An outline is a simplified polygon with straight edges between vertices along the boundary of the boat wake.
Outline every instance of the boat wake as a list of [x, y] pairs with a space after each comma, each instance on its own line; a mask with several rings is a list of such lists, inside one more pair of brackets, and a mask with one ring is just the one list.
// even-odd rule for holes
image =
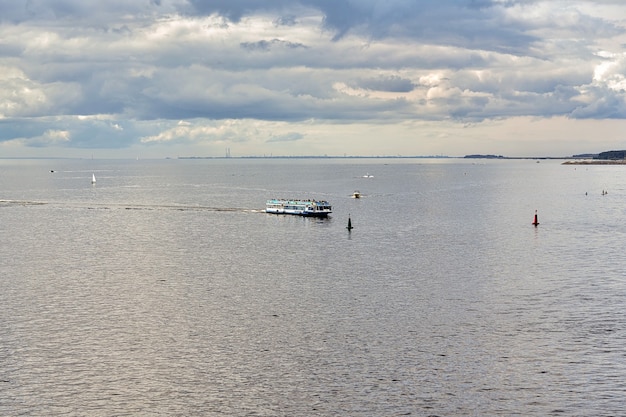
[[0, 200], [0, 207], [7, 206], [11, 206], [18, 205], [27, 206], [44, 205], [47, 203], [43, 202], [33, 201], [19, 200]]
[[154, 204], [99, 204], [75, 202], [62, 203], [56, 202], [50, 202], [23, 200], [0, 200], [0, 208], [4, 207], [19, 206], [49, 206], [61, 208], [76, 209], [103, 210], [165, 210], [188, 211], [232, 212], [265, 213], [265, 209], [256, 208], [226, 207], [217, 207], [190, 205], [176, 205]]

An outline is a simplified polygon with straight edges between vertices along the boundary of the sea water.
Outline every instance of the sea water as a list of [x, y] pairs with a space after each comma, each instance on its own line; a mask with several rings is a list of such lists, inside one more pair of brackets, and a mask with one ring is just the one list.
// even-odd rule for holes
[[[181, 160], [0, 160], [0, 416], [222, 416], [605, 416], [626, 415], [626, 262], [626, 166], [561, 165], [562, 161], [430, 159], [230, 159]], [[266, 214], [263, 206], [268, 198], [321, 198], [333, 203], [333, 213], [327, 220]], [[531, 226], [536, 209], [540, 226]], [[356, 189], [363, 198], [351, 198]], [[354, 230], [346, 230], [349, 217]]]

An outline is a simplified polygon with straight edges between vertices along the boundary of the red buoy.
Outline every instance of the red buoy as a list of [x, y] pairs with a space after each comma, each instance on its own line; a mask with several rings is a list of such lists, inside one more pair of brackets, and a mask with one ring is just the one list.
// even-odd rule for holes
[[538, 218], [537, 210], [535, 210], [534, 220], [533, 221], [532, 226], [533, 224], [536, 228], [539, 225]]

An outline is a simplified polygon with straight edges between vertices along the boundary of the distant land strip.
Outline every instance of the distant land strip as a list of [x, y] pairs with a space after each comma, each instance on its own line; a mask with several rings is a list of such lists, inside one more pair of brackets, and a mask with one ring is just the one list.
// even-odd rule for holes
[[[340, 156], [324, 155], [295, 155], [291, 156], [287, 155], [268, 155], [258, 156], [253, 155], [249, 156], [179, 156], [175, 159], [258, 159], [436, 159], [459, 158], [445, 155], [411, 155], [407, 156], [399, 155], [375, 155], [369, 156], [347, 155]], [[169, 160], [173, 158], [165, 158]]]
[[623, 159], [619, 160], [602, 160], [596, 159], [590, 160], [581, 160], [567, 161], [562, 163], [562, 165], [626, 165], [626, 160]]

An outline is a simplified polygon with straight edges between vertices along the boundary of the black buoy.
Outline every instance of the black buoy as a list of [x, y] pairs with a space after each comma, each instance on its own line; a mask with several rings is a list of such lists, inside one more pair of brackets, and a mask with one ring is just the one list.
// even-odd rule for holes
[[538, 218], [537, 210], [535, 210], [535, 213], [534, 218], [532, 224], [533, 225], [536, 227], [539, 225]]
[[351, 219], [349, 215], [348, 224], [346, 228], [347, 228], [349, 232], [350, 231], [354, 228], [353, 227], [351, 223]]

